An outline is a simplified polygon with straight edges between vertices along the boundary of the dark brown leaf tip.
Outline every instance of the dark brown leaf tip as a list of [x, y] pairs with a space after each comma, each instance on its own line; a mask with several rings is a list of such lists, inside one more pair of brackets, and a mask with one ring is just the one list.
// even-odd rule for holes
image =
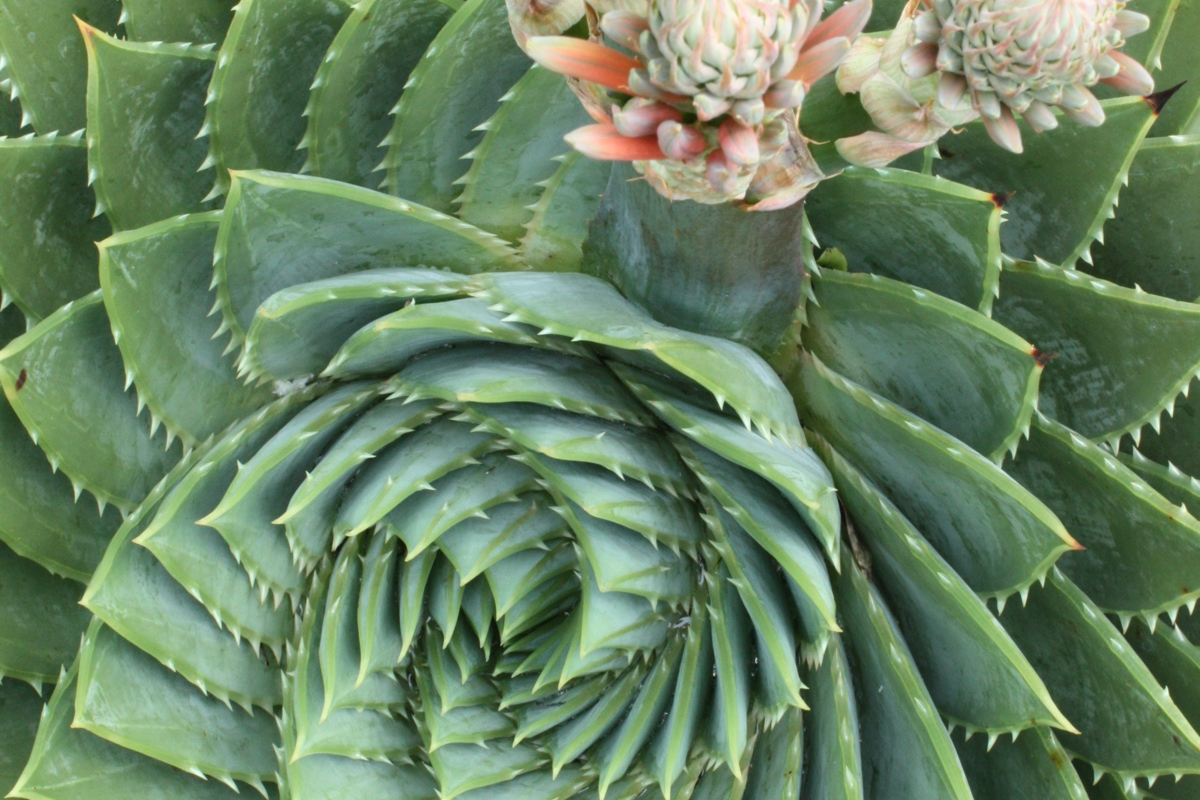
[[1155, 116], [1159, 115], [1167, 102], [1177, 91], [1183, 87], [1186, 81], [1184, 81], [1172, 87], [1144, 97], [1144, 99], [1151, 108]]
[[993, 193], [991, 196], [992, 201], [998, 209], [1002, 209], [1005, 205], [1015, 194], [1015, 192], [1010, 192], [1008, 193]]
[[1040, 368], [1044, 368], [1048, 363], [1058, 357], [1058, 353], [1045, 353], [1039, 350], [1035, 347], [1032, 347], [1030, 353], [1037, 363]]

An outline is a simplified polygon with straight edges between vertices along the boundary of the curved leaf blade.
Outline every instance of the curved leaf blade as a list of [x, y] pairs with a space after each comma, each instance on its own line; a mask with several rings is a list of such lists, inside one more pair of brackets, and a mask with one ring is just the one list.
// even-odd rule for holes
[[1153, 424], [1200, 371], [1200, 306], [1171, 300], [1114, 285], [1075, 271], [1040, 263], [1014, 262], [1007, 264], [1001, 279], [1002, 293], [995, 306], [995, 319], [1035, 345], [1047, 363], [1040, 384], [1039, 409], [1046, 415], [1092, 439], [1115, 443], [1125, 434], [1135, 434], [1144, 425]]
[[[927, 290], [988, 314], [1000, 275], [1000, 235], [1003, 198], [941, 178], [897, 169], [869, 170], [852, 166], [835, 178], [823, 182], [805, 200], [805, 210], [821, 247], [835, 247], [846, 257], [850, 270], [885, 276]], [[861, 235], [864, 230], [872, 231], [870, 236]]]
[[5, 295], [1, 303], [15, 302], [25, 314], [36, 321], [97, 288], [95, 241], [108, 236], [112, 228], [106, 217], [93, 218], [95, 198], [88, 184], [87, 152], [81, 134], [69, 136], [24, 137], [19, 139], [0, 139], [0, 287]]
[[389, 113], [403, 93], [411, 73], [429, 44], [453, 14], [450, 5], [439, 0], [369, 0], [357, 3], [335, 37], [317, 71], [306, 111], [308, 126], [301, 144], [309, 152], [301, 172], [376, 189], [383, 177], [372, 174], [379, 162], [378, 147], [393, 125]]
[[239, 381], [221, 346], [212, 336], [217, 327], [207, 316], [211, 303], [211, 256], [221, 212], [175, 218], [116, 235], [99, 243], [101, 284], [104, 302], [125, 367], [127, 380], [131, 379], [142, 402], [166, 426], [168, 437], [179, 436], [188, 448], [240, 420], [272, 398], [265, 387], [248, 386]]
[[396, 120], [382, 144], [389, 148], [380, 168], [387, 171], [380, 189], [446, 214], [451, 214], [458, 190], [454, 183], [469, 167], [461, 160], [485, 135], [476, 128], [491, 117], [501, 96], [527, 71], [531, 62], [515, 43], [508, 25], [506, 5], [499, 0], [468, 0], [444, 26], [410, 75], [406, 87], [393, 111]]
[[117, 231], [136, 228], [179, 214], [208, 210], [212, 204], [204, 202], [210, 181], [197, 170], [206, 155], [206, 144], [190, 135], [203, 123], [205, 93], [217, 56], [208, 48], [157, 43], [140, 44], [109, 37], [87, 26], [81, 26], [88, 57], [87, 130], [89, 177], [97, 196], [97, 209], [103, 209]]
[[973, 449], [999, 462], [1005, 451], [1015, 448], [1033, 414], [1041, 368], [1032, 345], [980, 314], [916, 288], [885, 278], [826, 270], [812, 283], [815, 301], [806, 307], [806, 322], [801, 334], [804, 347], [841, 375], [903, 407], [964, 442]]
[[0, 380], [14, 410], [52, 462], [78, 486], [94, 494], [101, 504], [112, 503], [125, 510], [139, 502], [179, 458], [179, 448], [164, 450], [138, 415], [140, 407], [123, 388], [121, 356], [112, 339], [112, 333], [99, 290], [79, 301], [70, 303], [0, 351]]

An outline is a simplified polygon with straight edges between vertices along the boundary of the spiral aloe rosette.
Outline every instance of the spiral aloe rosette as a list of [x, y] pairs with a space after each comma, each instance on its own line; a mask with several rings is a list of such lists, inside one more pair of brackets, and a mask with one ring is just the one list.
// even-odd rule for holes
[[[1194, 409], [1184, 393], [1200, 364], [1200, 318], [1194, 300], [1195, 95], [1104, 101], [1104, 127], [1065, 126], [1029, 140], [1021, 160], [997, 150], [980, 122], [969, 123], [930, 172], [849, 169], [807, 197], [805, 268], [793, 329], [743, 345], [668, 326], [605, 283], [572, 271], [589, 267], [609, 168], [568, 150], [561, 137], [585, 121], [572, 88], [516, 47], [501, 2], [295, 2], [126, 3], [121, 40], [115, 3], [76, 7], [84, 33], [59, 6], [2, 0], [0, 35], [20, 100], [86, 121], [86, 131], [0, 141], [0, 285], [4, 290], [0, 494], [0, 774], [20, 798], [221, 798], [254, 787], [269, 797], [1070, 798], [1101, 797], [1192, 797], [1200, 773], [1194, 603], [1200, 593]], [[1152, 16], [1164, 80], [1197, 74], [1194, 6]], [[829, 79], [812, 87], [803, 118], [810, 136], [844, 113]], [[37, 78], [58, 53], [75, 53], [51, 86]], [[55, 98], [84, 98], [74, 113]]]

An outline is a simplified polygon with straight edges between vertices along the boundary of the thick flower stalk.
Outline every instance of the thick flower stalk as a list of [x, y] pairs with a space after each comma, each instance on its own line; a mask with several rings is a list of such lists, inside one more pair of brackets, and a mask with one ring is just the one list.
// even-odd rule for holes
[[1150, 18], [1113, 0], [928, 1], [914, 0], [906, 9], [899, 26], [885, 39], [866, 37], [858, 40], [839, 72], [838, 85], [843, 92], [861, 92], [863, 104], [882, 133], [870, 132], [839, 142], [839, 152], [852, 162], [875, 167], [933, 142], [955, 126], [980, 117], [993, 141], [1011, 152], [1022, 152], [1021, 134], [1016, 121], [1019, 116], [1038, 134], [1058, 126], [1055, 108], [1075, 123], [1095, 127], [1104, 123], [1104, 110], [1090, 89], [1100, 82], [1127, 94], [1148, 95], [1154, 90], [1154, 80], [1141, 64], [1121, 51], [1127, 37], [1147, 31]]
[[574, 130], [567, 138], [576, 149], [595, 159], [633, 161], [637, 170], [665, 197], [714, 204], [735, 201], [755, 210], [774, 210], [798, 202], [824, 177], [809, 154], [797, 124], [799, 109], [811, 84], [837, 67], [870, 16], [871, 0], [854, 0], [821, 22], [821, 5], [813, 0], [657, 0], [645, 8], [617, 7], [602, 13], [593, 41], [562, 37], [531, 37], [525, 44], [528, 54], [542, 65], [594, 86], [582, 94], [597, 124]]

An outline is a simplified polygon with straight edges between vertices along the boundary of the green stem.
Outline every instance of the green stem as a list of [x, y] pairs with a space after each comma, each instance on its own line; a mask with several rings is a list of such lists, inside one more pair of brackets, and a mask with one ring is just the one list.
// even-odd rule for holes
[[802, 203], [776, 212], [748, 212], [729, 205], [704, 205], [689, 201], [669, 201], [661, 196], [626, 163], [616, 163], [583, 247], [583, 270], [612, 282], [628, 299], [640, 304], [663, 324], [741, 342], [767, 357], [776, 351], [791, 326], [801, 300], [803, 216]]

